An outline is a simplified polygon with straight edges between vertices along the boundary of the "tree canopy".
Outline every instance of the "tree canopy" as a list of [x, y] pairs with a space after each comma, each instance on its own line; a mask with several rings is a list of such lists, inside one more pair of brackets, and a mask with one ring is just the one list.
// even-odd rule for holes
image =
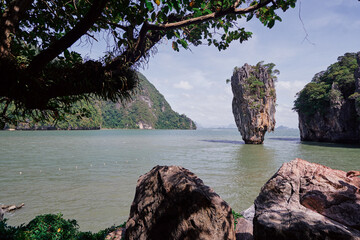
[[358, 92], [356, 92], [355, 79], [355, 73], [360, 65], [360, 52], [358, 53], [347, 53], [342, 56], [338, 57], [337, 62], [331, 65], [324, 71], [315, 74], [311, 82], [306, 85], [301, 91], [297, 93], [293, 109], [298, 112], [312, 117], [315, 113], [326, 114], [329, 110], [332, 104], [339, 102], [342, 99], [346, 100], [349, 99], [354, 99], [356, 104], [360, 105], [360, 96]]
[[[0, 122], [16, 121], [28, 114], [41, 118], [49, 116], [56, 117], [65, 112], [69, 112], [72, 104], [81, 99], [96, 97], [106, 100], [116, 101], [128, 98], [136, 88], [138, 80], [135, 70], [142, 64], [156, 51], [156, 45], [167, 39], [172, 42], [172, 48], [177, 52], [181, 47], [187, 49], [192, 45], [197, 46], [201, 44], [213, 45], [220, 50], [226, 49], [232, 41], [246, 41], [253, 35], [241, 25], [240, 19], [250, 20], [254, 17], [260, 20], [264, 26], [272, 28], [276, 21], [281, 21], [276, 10], [285, 11], [291, 7], [295, 7], [296, 0], [129, 0], [55, 0], [51, 1], [41, 0], [0, 0]], [[88, 41], [97, 40], [99, 33], [107, 34], [111, 40], [110, 50], [99, 60], [84, 60], [79, 52], [69, 51], [70, 47], [79, 40]]]

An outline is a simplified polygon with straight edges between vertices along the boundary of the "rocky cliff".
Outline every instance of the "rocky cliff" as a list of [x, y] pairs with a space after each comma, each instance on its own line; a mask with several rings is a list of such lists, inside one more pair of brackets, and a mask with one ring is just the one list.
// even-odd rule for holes
[[256, 144], [260, 144], [263, 142], [266, 131], [267, 132], [273, 131], [275, 126], [275, 111], [276, 95], [274, 83], [276, 77], [273, 75], [279, 72], [277, 70], [273, 70], [274, 64], [267, 64], [263, 65], [261, 61], [255, 66], [251, 66], [247, 64], [240, 68], [235, 68], [231, 80], [231, 84], [233, 95], [232, 107], [235, 121], [245, 143]]
[[145, 76], [139, 73], [140, 85], [137, 93], [130, 102], [124, 103], [126, 104], [107, 102], [102, 102], [100, 105], [103, 122], [101, 127], [110, 128], [142, 129], [196, 129], [195, 123], [189, 118], [183, 114], [179, 114], [173, 110], [162, 94], [145, 78]]
[[348, 53], [338, 58], [338, 62], [333, 64], [325, 71], [316, 74], [311, 82], [305, 86], [303, 90], [298, 93], [294, 109], [298, 112], [299, 118], [299, 128], [302, 141], [315, 141], [326, 142], [349, 143], [360, 143], [360, 52], [358, 53]]

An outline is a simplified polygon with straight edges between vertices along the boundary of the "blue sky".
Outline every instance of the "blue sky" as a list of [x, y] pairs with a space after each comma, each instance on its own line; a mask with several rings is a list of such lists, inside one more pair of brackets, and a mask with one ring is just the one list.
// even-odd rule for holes
[[[273, 62], [280, 71], [276, 85], [277, 97], [276, 119], [277, 126], [284, 125], [290, 127], [297, 128], [298, 124], [297, 114], [291, 110], [296, 93], [302, 89], [312, 78], [315, 74], [325, 69], [331, 64], [337, 61], [337, 57], [347, 52], [360, 52], [360, 2], [356, 0], [298, 0], [296, 8], [280, 14], [284, 21], [278, 23], [271, 29], [266, 28], [256, 19], [242, 24], [247, 30], [253, 32], [253, 37], [245, 43], [234, 42], [227, 50], [219, 52], [216, 48], [207, 46], [193, 47], [188, 51], [181, 49], [179, 53], [172, 50], [171, 43], [165, 41], [158, 46], [158, 53], [149, 59], [149, 63], [141, 71], [148, 79], [165, 97], [175, 111], [185, 114], [203, 127], [227, 126], [234, 123], [231, 106], [232, 98], [231, 86], [224, 81], [231, 77], [234, 66], [242, 66], [246, 63], [253, 65], [260, 61]], [[103, 50], [93, 45], [90, 56], [99, 54]], [[299, 13], [304, 24], [303, 28]], [[307, 32], [309, 40], [305, 39]]]

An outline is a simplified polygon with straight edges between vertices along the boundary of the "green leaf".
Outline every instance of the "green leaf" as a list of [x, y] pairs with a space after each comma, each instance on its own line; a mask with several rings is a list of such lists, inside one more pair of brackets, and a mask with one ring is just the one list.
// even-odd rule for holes
[[174, 35], [174, 32], [173, 31], [170, 31], [166, 32], [166, 37], [167, 39], [171, 39]]
[[166, 14], [168, 14], [169, 10], [169, 6], [167, 4], [163, 9], [163, 13]]
[[268, 24], [268, 26], [270, 29], [274, 26], [275, 22], [275, 20], [273, 19], [271, 19]]
[[250, 15], [249, 13], [246, 20], [249, 21], [253, 18], [254, 14], [251, 13]]
[[183, 39], [180, 39], [177, 41], [181, 43], [179, 44], [181, 44], [183, 48], [188, 49], [188, 45], [187, 41]]
[[64, 52], [64, 57], [67, 59], [71, 58], [70, 57], [70, 52], [66, 49]]
[[179, 50], [177, 42], [173, 41], [172, 44], [173, 51], [174, 50], [178, 52], [179, 52]]
[[154, 22], [156, 18], [156, 14], [154, 11], [151, 15], [151, 21]]
[[154, 10], [153, 4], [150, 2], [146, 1], [146, 6], [147, 8], [150, 12]]

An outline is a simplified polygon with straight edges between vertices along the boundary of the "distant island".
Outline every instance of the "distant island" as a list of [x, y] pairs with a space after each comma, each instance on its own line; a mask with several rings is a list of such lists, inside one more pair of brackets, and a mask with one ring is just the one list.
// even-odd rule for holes
[[281, 125], [277, 127], [276, 126], [275, 131], [278, 130], [298, 130], [295, 128], [288, 127], [286, 126]]
[[161, 93], [148, 81], [144, 75], [138, 72], [139, 80], [139, 88], [137, 92], [132, 98], [132, 100], [124, 103], [107, 101], [95, 100], [88, 102], [84, 101], [80, 101], [73, 106], [73, 110], [80, 109], [85, 109], [87, 113], [84, 115], [65, 115], [61, 120], [49, 119], [45, 121], [37, 122], [29, 118], [24, 122], [20, 122], [16, 125], [5, 125], [4, 129], [27, 130], [92, 130], [104, 128], [119, 129], [196, 129], [196, 124], [184, 114], [180, 114], [174, 111]]
[[343, 56], [339, 57], [337, 62], [331, 65], [324, 71], [317, 73], [309, 83], [297, 94], [297, 98], [293, 109], [297, 111], [299, 115], [299, 128], [302, 141], [337, 142], [335, 143], [351, 143], [360, 144], [360, 52], [356, 53], [347, 53]]
[[233, 94], [232, 109], [235, 121], [242, 138], [246, 144], [261, 144], [263, 143], [266, 132], [274, 131], [276, 121], [275, 120], [275, 113], [276, 97], [275, 82], [277, 78], [275, 75], [280, 73], [279, 70], [274, 69], [275, 64], [271, 63], [266, 64], [262, 61], [253, 66], [246, 64], [240, 68], [235, 66], [232, 77], [226, 82], [231, 82], [231, 86]]

